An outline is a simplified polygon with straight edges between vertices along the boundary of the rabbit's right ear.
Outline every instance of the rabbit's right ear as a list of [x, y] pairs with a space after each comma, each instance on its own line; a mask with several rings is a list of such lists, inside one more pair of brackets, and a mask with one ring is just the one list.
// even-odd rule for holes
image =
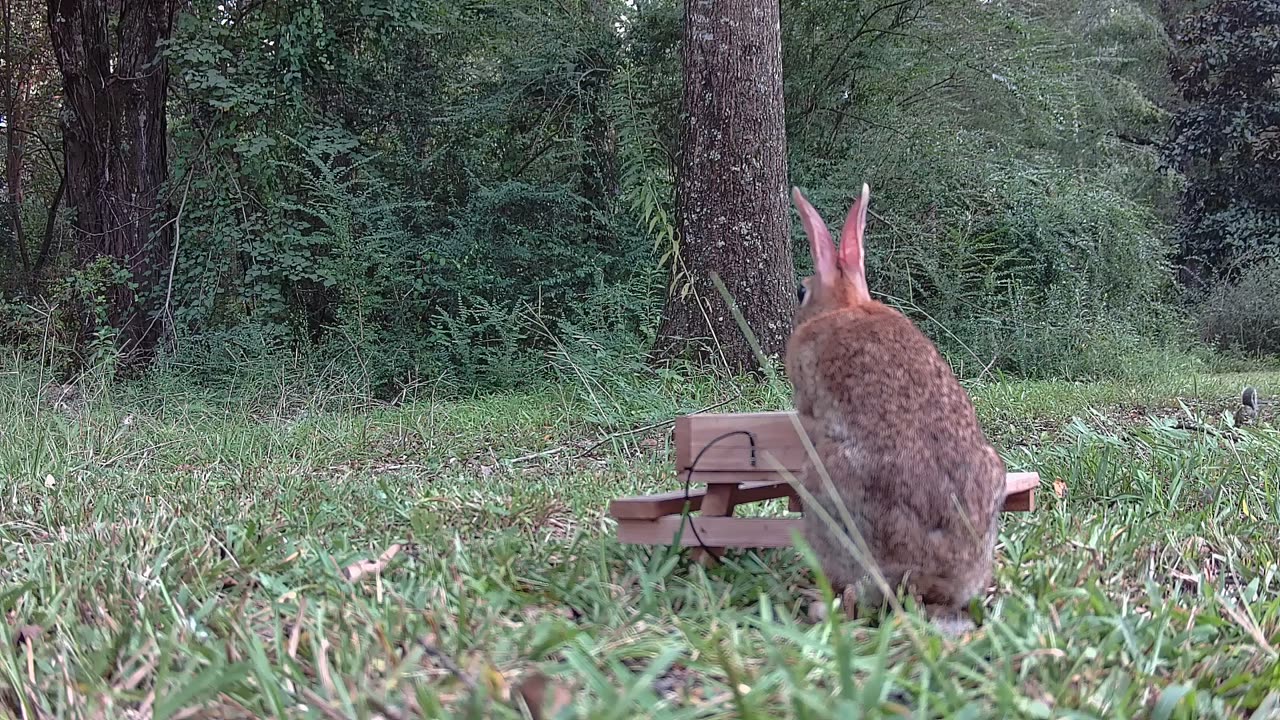
[[870, 302], [871, 300], [865, 274], [864, 237], [869, 199], [869, 186], [864, 182], [859, 197], [851, 208], [841, 233], [841, 240], [838, 257], [838, 263], [846, 278], [853, 285], [855, 300], [862, 302]]
[[815, 268], [815, 272], [822, 284], [833, 284], [838, 278], [834, 245], [828, 228], [816, 210], [805, 198], [798, 188], [793, 187], [792, 195], [810, 243], [811, 254]]

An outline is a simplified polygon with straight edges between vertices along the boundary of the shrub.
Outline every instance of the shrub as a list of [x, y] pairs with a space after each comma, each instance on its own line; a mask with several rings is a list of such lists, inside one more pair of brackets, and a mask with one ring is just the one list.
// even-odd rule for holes
[[[990, 136], [939, 126], [867, 133], [854, 156], [821, 163], [798, 163], [797, 181], [814, 188], [812, 197], [829, 221], [838, 226], [855, 189], [866, 179], [873, 189], [866, 267], [874, 293], [911, 316], [965, 375], [989, 369], [1020, 376], [1083, 379], [1129, 375], [1152, 350], [1185, 347], [1186, 324], [1175, 311], [1166, 230], [1147, 206], [1134, 201], [1105, 180], [1109, 171], [1064, 166], [1044, 158], [1033, 163], [992, 154]], [[808, 251], [798, 230], [793, 233], [796, 266], [807, 273]]]
[[1258, 262], [1241, 274], [1237, 282], [1221, 283], [1209, 292], [1198, 308], [1199, 331], [1204, 340], [1224, 349], [1256, 355], [1280, 355], [1280, 278], [1280, 258], [1270, 258]]

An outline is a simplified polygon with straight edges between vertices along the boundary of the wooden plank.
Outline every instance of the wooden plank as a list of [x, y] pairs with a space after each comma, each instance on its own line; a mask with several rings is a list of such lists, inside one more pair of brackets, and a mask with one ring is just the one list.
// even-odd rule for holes
[[[1040, 481], [1038, 473], [1032, 472], [1011, 472], [1006, 474], [1006, 497], [1004, 511], [1011, 512], [1025, 512], [1034, 510], [1034, 495]], [[777, 473], [754, 471], [711, 471], [694, 473], [693, 481], [700, 484], [709, 485], [725, 484], [730, 485], [747, 482], [763, 485], [780, 483], [789, 485], [784, 477]]]
[[1035, 472], [1009, 472], [1006, 476], [1006, 494], [1013, 494], [1033, 491], [1039, 487], [1040, 481], [1040, 476]]
[[[795, 474], [802, 470], [808, 457], [802, 439], [792, 421], [793, 411], [771, 411], [748, 413], [700, 413], [681, 416], [675, 420], [676, 472], [681, 478], [697, 459], [695, 475], [705, 472], [769, 473], [773, 467], [764, 458], [764, 451], [769, 451], [785, 469]], [[729, 482], [726, 478], [715, 482]], [[752, 446], [754, 436], [754, 455]]]
[[1035, 496], [1033, 491], [1026, 491], [1007, 495], [1005, 501], [1003, 508], [1003, 512], [1033, 512], [1035, 508]]
[[[698, 467], [692, 474], [691, 481], [703, 484], [785, 481], [784, 477], [772, 471], [763, 451], [768, 450], [788, 472], [798, 477], [807, 458], [803, 442], [793, 425], [791, 410], [751, 413], [700, 413], [678, 417], [675, 426], [676, 464], [678, 476], [684, 477], [696, 458]], [[1006, 479], [1006, 511], [1030, 511], [1034, 509], [1034, 490], [1040, 485], [1037, 473], [1009, 472]], [[736, 431], [749, 432], [754, 439], [754, 454], [751, 437]]]
[[[738, 487], [722, 484], [709, 486], [701, 508], [701, 519], [710, 519], [732, 516], [737, 503], [735, 497]], [[721, 545], [708, 541], [706, 537], [702, 534], [698, 546], [691, 554], [691, 559], [695, 562], [705, 565], [711, 564], [721, 556], [725, 548]]]
[[1032, 512], [1035, 508], [1035, 492], [1041, 482], [1038, 473], [1032, 472], [1018, 472], [1016, 473], [1008, 473], [1006, 477], [1006, 496], [1003, 508], [1004, 512]]
[[[709, 517], [668, 515], [654, 520], [622, 520], [618, 522], [617, 539], [624, 544], [653, 545], [672, 545], [680, 532], [680, 546], [700, 549], [704, 545], [715, 550], [722, 550], [727, 547], [748, 548], [780, 548], [792, 546], [791, 533], [801, 531], [803, 518], [780, 518]], [[690, 523], [697, 529], [697, 535], [690, 527]]]
[[[763, 450], [770, 450], [786, 469], [796, 471], [803, 467], [805, 456], [803, 444], [792, 425], [791, 416], [795, 413], [786, 411], [752, 413], [699, 413], [677, 417], [675, 425], [676, 463], [677, 473], [681, 476], [697, 460], [696, 471], [767, 471], [771, 468], [762, 455]], [[755, 439], [755, 463], [752, 462], [751, 438], [741, 431], [751, 433]]]
[[[620, 520], [652, 520], [663, 516], [682, 513], [687, 493], [682, 489], [665, 493], [616, 499], [610, 502], [608, 512], [611, 517]], [[783, 480], [743, 483], [734, 495], [737, 504], [751, 503], [780, 498], [798, 499], [792, 487]], [[689, 489], [688, 497], [691, 511], [700, 511], [707, 487], [695, 485]]]
[[[769, 470], [761, 469], [760, 470], [734, 471], [699, 471], [692, 473], [690, 480], [692, 484], [701, 485], [712, 485], [721, 484], [738, 485], [746, 483], [769, 483], [786, 482], [785, 476]], [[799, 472], [792, 472], [792, 476], [799, 480]], [[678, 478], [682, 481], [686, 478], [682, 471]]]
[[800, 531], [802, 520], [797, 518], [691, 517], [697, 534], [685, 524], [686, 517], [670, 515], [654, 520], [626, 520], [618, 522], [618, 540], [625, 544], [658, 545], [671, 545], [684, 526], [680, 541], [683, 547], [701, 548], [702, 543], [709, 547], [733, 547], [776, 548], [792, 546], [791, 531]]
[[[625, 497], [611, 501], [608, 510], [609, 516], [615, 519], [649, 520], [682, 512], [686, 496], [684, 489], [659, 494]], [[735, 496], [735, 501], [738, 505], [788, 497], [788, 511], [801, 512], [799, 496], [787, 482], [775, 475], [773, 480], [749, 482], [740, 485]], [[1034, 493], [1039, 485], [1039, 474], [1032, 472], [1014, 472], [1007, 475], [1005, 512], [1024, 512], [1034, 510]], [[699, 511], [706, 493], [706, 486], [692, 486], [688, 494], [691, 512]]]

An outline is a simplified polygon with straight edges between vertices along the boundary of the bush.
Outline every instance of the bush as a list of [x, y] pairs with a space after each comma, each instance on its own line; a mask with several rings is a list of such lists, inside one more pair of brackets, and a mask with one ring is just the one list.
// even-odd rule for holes
[[52, 283], [45, 294], [0, 296], [0, 338], [21, 357], [39, 360], [54, 378], [67, 380], [79, 374], [112, 375], [118, 358], [115, 331], [107, 321], [107, 293], [113, 288], [125, 285], [129, 275], [116, 261], [101, 257], [81, 268], [67, 272]]
[[1271, 258], [1257, 262], [1233, 283], [1221, 283], [1209, 292], [1198, 308], [1199, 331], [1205, 341], [1224, 349], [1256, 355], [1280, 356], [1280, 279], [1280, 258]]
[[[647, 276], [631, 282], [631, 268], [653, 267], [652, 250], [625, 218], [593, 216], [589, 204], [565, 183], [532, 184], [513, 180], [467, 187], [461, 205], [445, 214], [412, 199], [367, 162], [346, 166], [338, 157], [349, 145], [331, 139], [310, 145], [284, 144], [269, 167], [292, 189], [255, 218], [229, 230], [236, 213], [202, 215], [186, 232], [188, 251], [178, 263], [177, 321], [186, 365], [199, 356], [212, 374], [234, 373], [242, 354], [279, 352], [314, 357], [316, 364], [345, 368], [375, 395], [386, 396], [414, 378], [445, 375], [459, 386], [501, 388], [525, 384], [547, 364], [541, 353], [556, 345], [547, 330], [565, 320], [580, 325], [599, 314], [613, 333], [641, 334], [654, 307], [646, 301], [656, 286]], [[234, 269], [207, 262], [205, 257], [229, 255], [243, 259]]]
[[[867, 248], [867, 270], [873, 293], [915, 319], [964, 375], [989, 369], [1023, 377], [1085, 379], [1128, 376], [1153, 352], [1187, 347], [1187, 324], [1175, 311], [1166, 230], [1149, 207], [1116, 190], [1105, 169], [1092, 170], [1063, 166], [1045, 157], [1033, 163], [990, 152], [991, 137], [939, 125], [865, 134], [854, 156], [821, 163], [798, 162], [797, 181], [814, 189], [810, 196], [833, 226], [841, 224], [849, 200], [864, 179], [872, 184], [872, 211]], [[811, 264], [799, 230], [793, 231], [796, 266], [804, 273]]]

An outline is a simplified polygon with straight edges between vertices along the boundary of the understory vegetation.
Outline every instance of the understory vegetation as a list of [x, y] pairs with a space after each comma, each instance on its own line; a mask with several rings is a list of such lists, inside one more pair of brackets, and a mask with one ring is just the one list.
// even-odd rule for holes
[[[135, 291], [164, 361], [229, 375], [248, 360], [308, 358], [318, 373], [340, 367], [383, 400], [440, 374], [467, 390], [511, 389], [545, 373], [547, 355], [642, 357], [653, 344], [666, 288], [679, 280], [674, 193], [679, 146], [681, 5], [673, 0], [525, 5], [517, 0], [475, 6], [440, 0], [391, 3], [230, 4], [199, 1], [182, 6], [166, 46], [172, 172], [163, 196], [173, 248]], [[1270, 196], [1239, 189], [1271, 187], [1273, 89], [1244, 65], [1264, 67], [1268, 2], [1204, 10], [1192, 3], [1080, 0], [1065, 3], [783, 0], [781, 14], [789, 183], [803, 187], [826, 217], [839, 217], [864, 180], [874, 187], [867, 261], [875, 293], [917, 319], [965, 376], [991, 371], [1023, 378], [1096, 379], [1141, 375], [1155, 358], [1195, 366], [1202, 342], [1236, 354], [1274, 353], [1279, 332], [1266, 308], [1276, 247]], [[4, 339], [63, 379], [119, 363], [118, 292], [130, 279], [109, 257], [87, 262], [63, 193], [56, 69], [40, 3], [16, 0], [7, 12], [16, 58], [31, 62], [22, 114], [9, 114], [20, 170], [9, 182], [11, 203], [0, 321]], [[792, 246], [801, 273], [810, 262], [794, 216]]]
[[1173, 375], [1144, 382], [1008, 381], [971, 384], [980, 415], [1013, 470], [1037, 470], [1044, 480], [1034, 513], [1005, 513], [984, 627], [961, 643], [927, 631], [915, 613], [879, 625], [809, 609], [824, 598], [795, 550], [731, 551], [719, 567], [705, 569], [675, 551], [617, 544], [604, 513], [611, 498], [679, 487], [671, 469], [670, 418], [716, 405], [724, 411], [784, 408], [788, 394], [778, 386], [729, 384], [692, 376], [639, 377], [442, 402], [438, 383], [425, 383], [391, 403], [376, 402], [342, 384], [302, 384], [293, 374], [264, 371], [251, 383], [201, 387], [181, 376], [39, 400], [39, 377], [9, 365], [0, 377], [0, 474], [10, 479], [0, 531], [0, 661], [5, 713], [13, 717], [111, 717], [130, 707], [149, 717], [522, 717], [506, 700], [510, 689], [538, 676], [574, 717], [741, 717], [1272, 718], [1280, 707], [1280, 525], [1280, 438], [1272, 405], [1254, 426], [1234, 430], [1228, 417], [1242, 383], [1276, 395], [1280, 374]]

